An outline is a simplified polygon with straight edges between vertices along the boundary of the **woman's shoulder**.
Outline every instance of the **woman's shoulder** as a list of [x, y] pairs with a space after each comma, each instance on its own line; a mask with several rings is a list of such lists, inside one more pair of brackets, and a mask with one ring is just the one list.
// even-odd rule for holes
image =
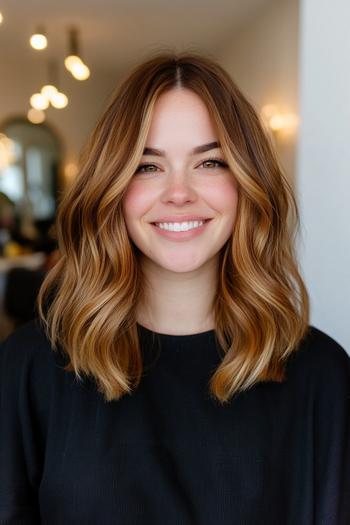
[[1, 367], [9, 368], [14, 367], [20, 369], [25, 365], [30, 365], [39, 362], [48, 366], [52, 365], [57, 358], [59, 354], [53, 352], [51, 344], [46, 334], [43, 326], [38, 317], [29, 321], [17, 328], [4, 339], [0, 344], [0, 357]]
[[47, 419], [54, 389], [60, 384], [60, 388], [66, 384], [64, 370], [64, 360], [60, 350], [54, 352], [41, 323], [37, 318], [15, 329], [0, 345], [0, 396], [2, 401], [7, 407], [3, 418], [9, 417], [11, 410], [31, 411], [35, 414], [43, 429], [47, 427]]
[[305, 373], [309, 381], [323, 385], [327, 384], [327, 388], [334, 388], [345, 387], [350, 393], [350, 357], [342, 345], [335, 339], [325, 332], [309, 324], [306, 334], [295, 351], [289, 356], [288, 365], [289, 374], [305, 379]]
[[337, 363], [343, 365], [350, 359], [350, 357], [344, 348], [337, 340], [323, 331], [310, 324], [306, 333], [296, 353], [305, 360], [310, 360], [313, 362], [315, 358], [319, 362], [326, 363]]

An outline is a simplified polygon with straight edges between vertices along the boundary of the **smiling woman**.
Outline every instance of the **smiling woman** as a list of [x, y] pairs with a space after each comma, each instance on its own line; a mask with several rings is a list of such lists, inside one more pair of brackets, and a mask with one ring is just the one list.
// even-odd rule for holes
[[201, 55], [162, 53], [137, 66], [119, 85], [86, 146], [78, 176], [61, 201], [56, 226], [61, 258], [43, 282], [38, 299], [38, 318], [13, 333], [1, 346], [0, 523], [15, 525], [19, 523], [161, 525], [268, 525], [347, 525], [350, 508], [350, 358], [334, 339], [309, 325], [309, 299], [299, 271], [293, 243], [298, 221], [297, 205], [256, 112], [224, 69], [212, 60]]
[[[155, 159], [155, 170], [140, 173], [140, 167], [150, 167], [150, 164], [141, 163], [129, 185], [123, 199], [123, 212], [129, 236], [140, 251], [140, 259], [147, 287], [143, 304], [138, 305], [137, 317], [139, 321], [155, 330], [170, 333], [194, 333], [207, 328], [213, 328], [215, 323], [211, 303], [216, 293], [215, 287], [217, 266], [220, 250], [232, 234], [235, 219], [237, 202], [237, 182], [227, 164], [214, 162], [211, 167], [208, 152], [221, 153], [216, 135], [216, 130], [206, 106], [200, 97], [190, 89], [177, 87], [166, 92], [159, 97], [154, 107], [152, 120], [142, 158]], [[193, 298], [184, 305], [182, 298], [189, 289], [188, 279], [192, 282]], [[172, 306], [167, 308], [167, 299], [172, 296]], [[144, 312], [146, 304], [152, 319]], [[177, 319], [177, 327], [173, 324], [174, 314]], [[202, 290], [200, 296], [195, 288]], [[203, 295], [207, 295], [207, 300], [203, 300]]]

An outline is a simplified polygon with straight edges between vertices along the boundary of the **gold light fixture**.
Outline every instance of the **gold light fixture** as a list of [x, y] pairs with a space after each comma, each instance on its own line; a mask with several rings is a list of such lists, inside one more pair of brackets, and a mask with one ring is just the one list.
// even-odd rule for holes
[[41, 93], [48, 101], [50, 103], [52, 98], [58, 91], [58, 71], [57, 64], [54, 60], [48, 61], [48, 83], [44, 85], [41, 89]]
[[53, 95], [58, 92], [57, 88], [52, 84], [45, 84], [41, 89], [41, 94], [50, 101]]
[[41, 89], [41, 94], [47, 101], [47, 108], [51, 103], [51, 106], [57, 109], [62, 109], [68, 105], [68, 97], [64, 93], [59, 91], [58, 86], [59, 86], [58, 77], [58, 69], [56, 61], [50, 61], [48, 64], [48, 84], [45, 84]]
[[49, 101], [48, 100], [45, 96], [40, 93], [34, 93], [30, 98], [30, 104], [34, 109], [39, 110], [43, 110], [47, 109], [49, 105]]
[[64, 62], [66, 69], [70, 72], [76, 63], [80, 64], [82, 61], [79, 56], [71, 54], [65, 58]]
[[36, 50], [42, 50], [46, 48], [47, 46], [47, 39], [45, 30], [42, 27], [38, 27], [36, 32], [30, 38], [30, 45]]
[[74, 62], [70, 70], [71, 74], [78, 80], [86, 80], [90, 75], [90, 71], [88, 67], [82, 62], [75, 61], [77, 62]]
[[27, 113], [27, 117], [30, 122], [34, 124], [39, 124], [45, 121], [45, 112], [42, 110], [37, 109], [33, 108], [30, 108]]
[[64, 93], [60, 92], [55, 92], [50, 99], [50, 101], [51, 105], [57, 109], [61, 109], [67, 106], [68, 104], [68, 98]]
[[69, 50], [64, 62], [66, 68], [72, 75], [75, 79], [80, 80], [86, 80], [90, 75], [90, 71], [87, 65], [83, 61], [81, 57], [79, 52], [78, 31], [76, 28], [70, 28], [69, 31]]

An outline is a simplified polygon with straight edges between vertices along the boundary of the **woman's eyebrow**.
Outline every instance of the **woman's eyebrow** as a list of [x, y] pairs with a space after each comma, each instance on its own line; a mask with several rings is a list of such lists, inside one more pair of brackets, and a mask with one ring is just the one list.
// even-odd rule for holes
[[[220, 148], [220, 143], [216, 141], [207, 144], [201, 145], [196, 147], [191, 150], [190, 155], [193, 155], [205, 152], [214, 149]], [[143, 155], [147, 155], [160, 156], [164, 157], [165, 156], [165, 152], [166, 151], [153, 148], [147, 147], [144, 150]]]

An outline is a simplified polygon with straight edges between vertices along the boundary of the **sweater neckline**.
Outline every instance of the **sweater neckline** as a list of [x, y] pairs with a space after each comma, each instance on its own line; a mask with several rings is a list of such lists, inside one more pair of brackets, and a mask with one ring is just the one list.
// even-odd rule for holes
[[137, 325], [144, 333], [149, 334], [153, 334], [157, 336], [162, 339], [173, 340], [181, 341], [190, 340], [201, 338], [205, 338], [209, 336], [214, 335], [215, 331], [216, 330], [212, 329], [206, 331], [190, 334], [171, 334], [156, 332], [144, 326], [137, 322]]

